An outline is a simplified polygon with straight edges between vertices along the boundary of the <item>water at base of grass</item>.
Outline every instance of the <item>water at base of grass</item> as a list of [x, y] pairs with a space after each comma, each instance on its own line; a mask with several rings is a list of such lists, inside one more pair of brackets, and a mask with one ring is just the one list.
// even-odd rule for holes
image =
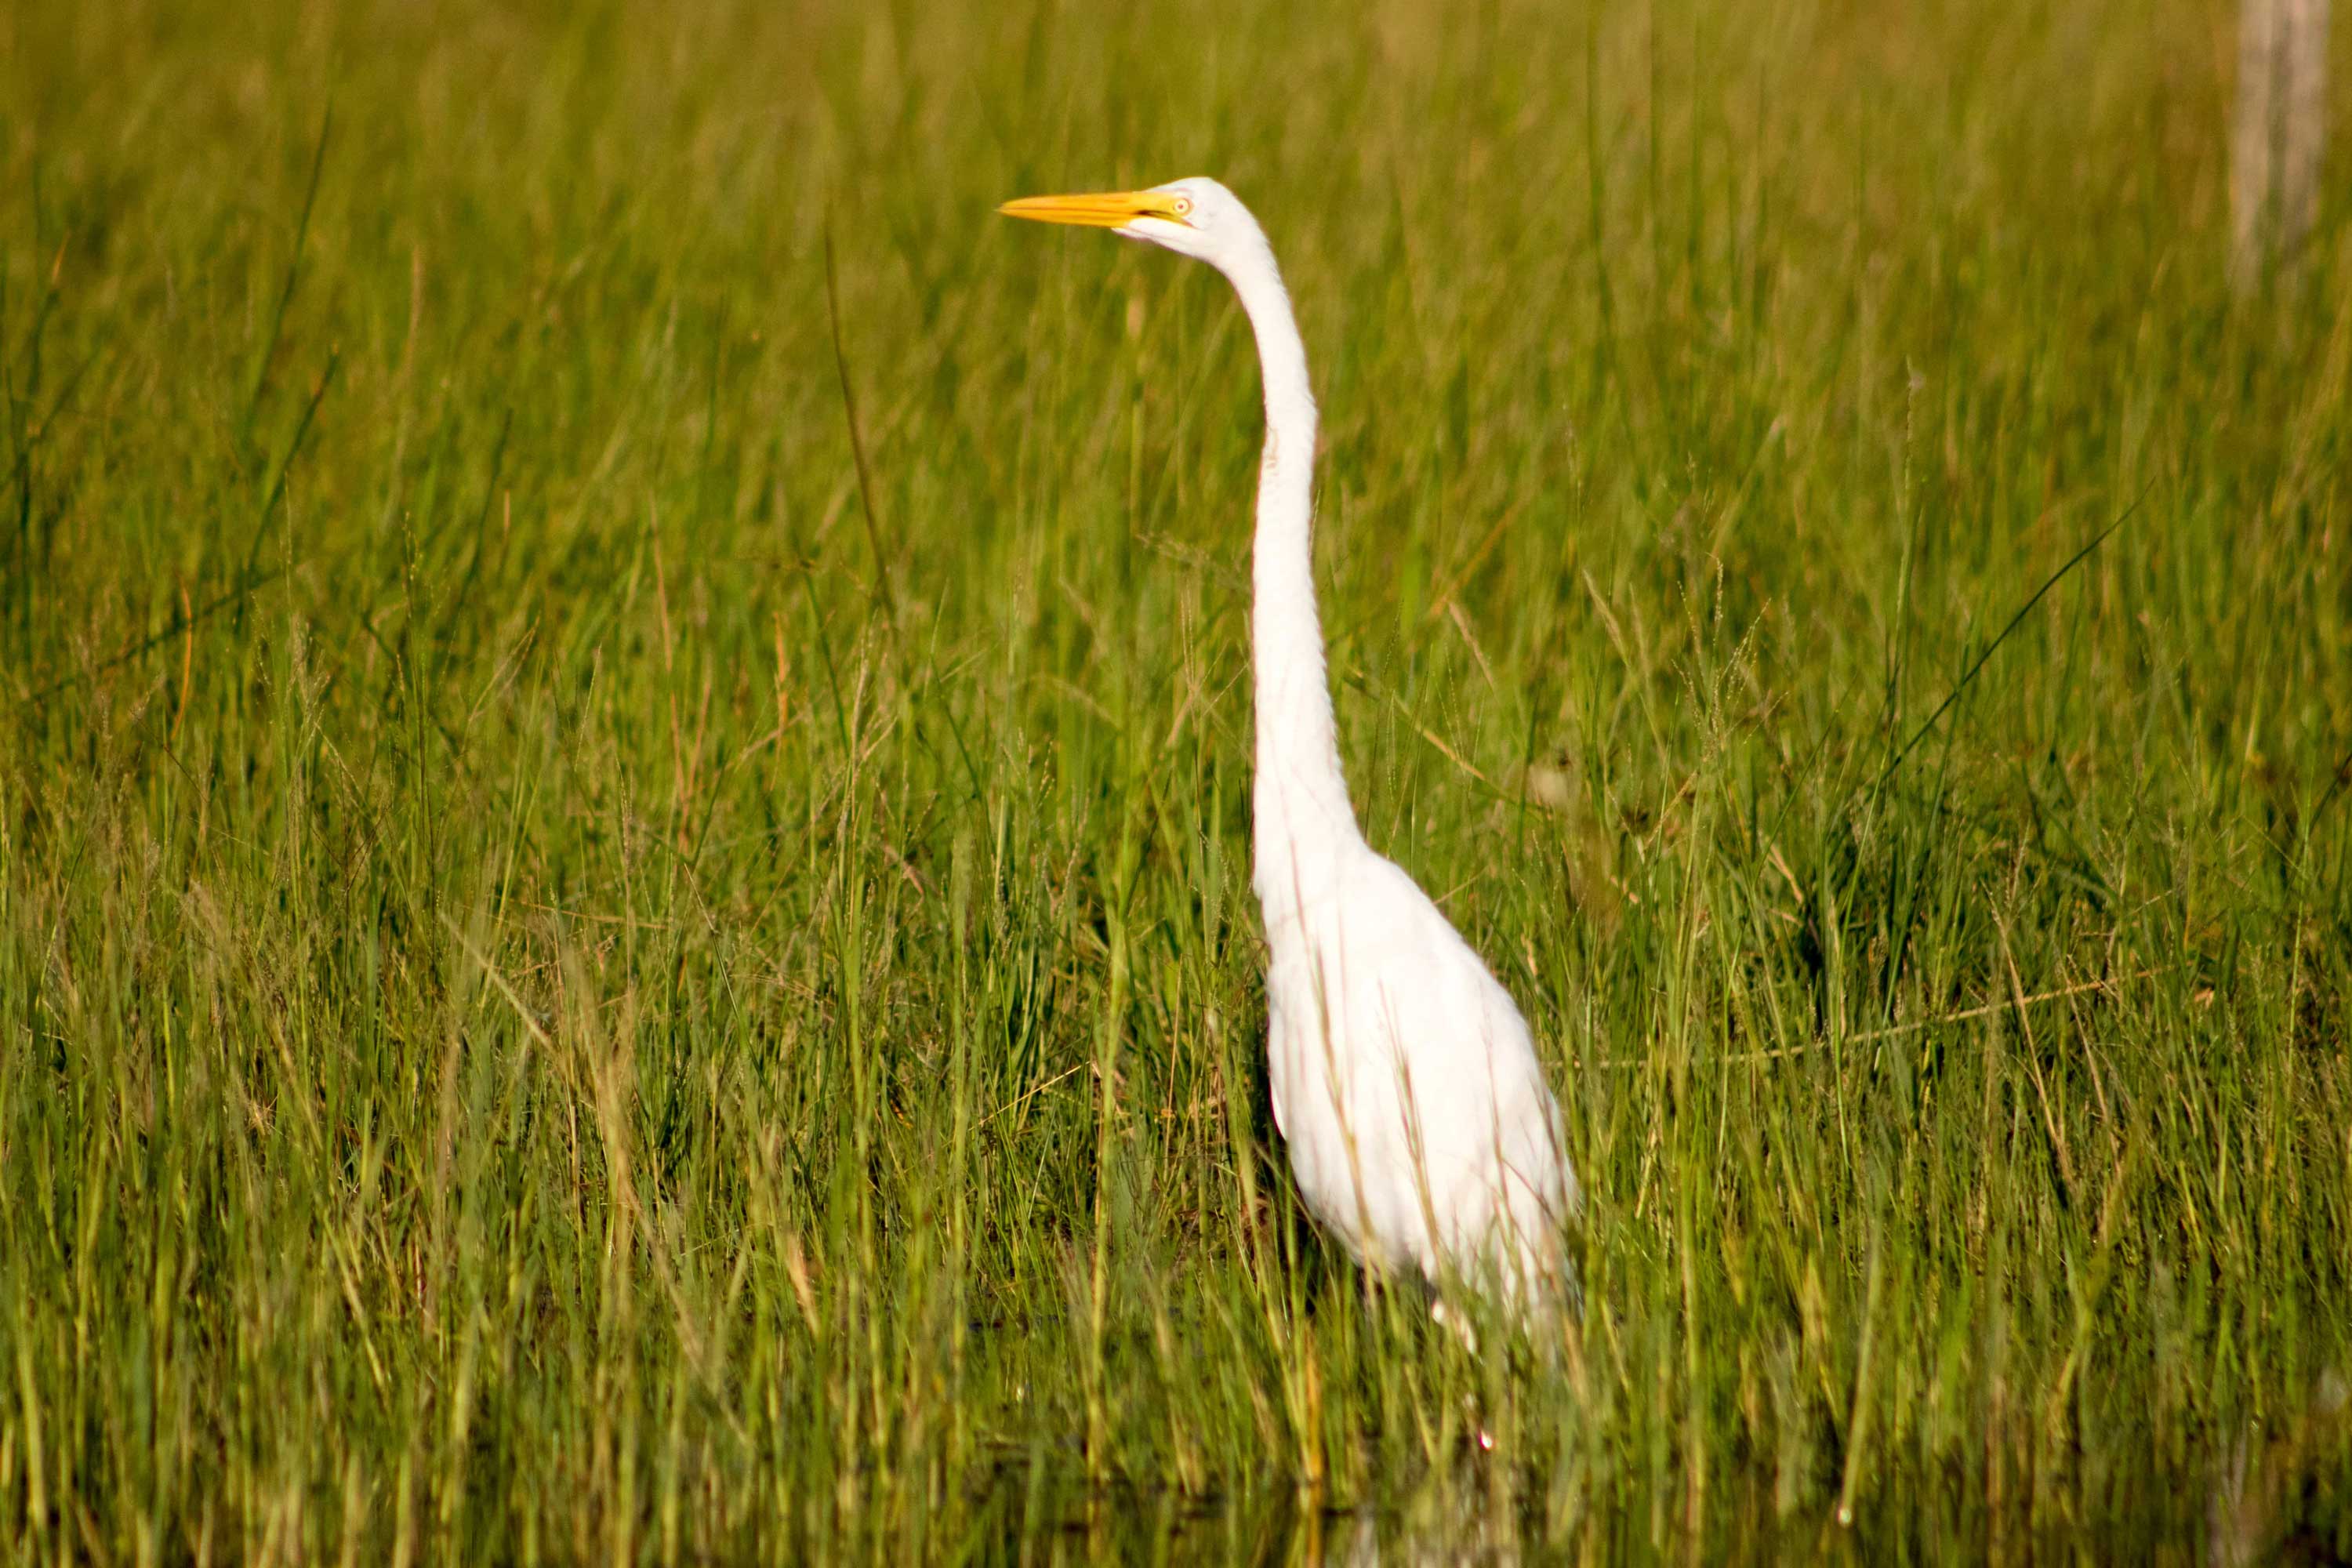
[[1018, 1462], [1002, 1467], [987, 1486], [969, 1539], [971, 1555], [982, 1561], [1395, 1565], [1662, 1560], [1717, 1563], [1925, 1561], [2153, 1563], [2230, 1568], [2251, 1563], [2352, 1563], [2352, 1509], [2347, 1506], [2347, 1476], [2321, 1474], [2308, 1455], [2286, 1457], [2254, 1441], [2204, 1467], [2195, 1484], [2163, 1485], [2152, 1471], [2142, 1501], [2102, 1518], [2068, 1517], [2063, 1499], [2020, 1500], [2000, 1510], [1937, 1487], [1930, 1496], [1880, 1498], [1843, 1522], [1836, 1499], [1786, 1511], [1776, 1504], [1776, 1477], [1761, 1471], [1738, 1477], [1714, 1500], [1702, 1531], [1686, 1529], [1680, 1498], [1628, 1505], [1613, 1500], [1555, 1513], [1542, 1504], [1493, 1493], [1494, 1477], [1474, 1461], [1444, 1479], [1425, 1477], [1378, 1500], [1341, 1506], [1291, 1487], [1203, 1496], [1118, 1485], [1091, 1489], [1040, 1477]]

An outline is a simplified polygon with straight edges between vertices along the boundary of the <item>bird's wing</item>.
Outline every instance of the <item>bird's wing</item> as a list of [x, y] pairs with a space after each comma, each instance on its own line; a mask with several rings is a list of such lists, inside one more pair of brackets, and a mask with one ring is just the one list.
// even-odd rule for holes
[[1535, 1225], [1539, 1209], [1556, 1225], [1577, 1203], [1559, 1111], [1520, 1010], [1484, 961], [1402, 869], [1381, 859], [1372, 898], [1386, 912], [1373, 926], [1381, 932], [1377, 1006], [1411, 1089], [1421, 1142], [1432, 1171], [1454, 1170], [1502, 1177], [1503, 1197], [1523, 1225]]

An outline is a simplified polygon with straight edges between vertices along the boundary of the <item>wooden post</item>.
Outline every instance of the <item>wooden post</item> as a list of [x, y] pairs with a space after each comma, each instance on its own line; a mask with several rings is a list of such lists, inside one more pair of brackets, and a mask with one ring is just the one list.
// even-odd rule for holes
[[2242, 292], [2255, 292], [2274, 266], [2282, 271], [2293, 269], [2317, 216], [2320, 164], [2326, 125], [2326, 72], [2329, 0], [2242, 0], [2231, 170], [2232, 241], [2231, 260], [2233, 283]]

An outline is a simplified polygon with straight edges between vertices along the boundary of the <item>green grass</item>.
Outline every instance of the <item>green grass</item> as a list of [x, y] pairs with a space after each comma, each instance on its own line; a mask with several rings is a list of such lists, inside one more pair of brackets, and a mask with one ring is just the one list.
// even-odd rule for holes
[[[36, 2], [0, 22], [0, 1556], [32, 1563], [1343, 1556], [1370, 1542], [1559, 1553], [2168, 1556], [2352, 1549], [2352, 262], [2338, 179], [2299, 279], [2242, 301], [2226, 290], [2226, 5], [1733, 3], [1130, 8], [252, 5], [226, 21], [173, 6]], [[1261, 212], [1297, 293], [1327, 417], [1319, 548], [1344, 752], [1369, 836], [1433, 892], [1526, 1005], [1561, 1094], [1588, 1203], [1581, 1320], [1485, 1363], [1357, 1279], [1299, 1215], [1265, 1102], [1257, 915], [1248, 890], [1247, 523], [1259, 429], [1249, 339], [1221, 280], [1170, 256], [994, 218], [1006, 195], [1219, 174]], [[861, 498], [826, 302], [826, 232], [872, 490]], [[2135, 501], [2137, 509], [1978, 662], [2016, 611]]]

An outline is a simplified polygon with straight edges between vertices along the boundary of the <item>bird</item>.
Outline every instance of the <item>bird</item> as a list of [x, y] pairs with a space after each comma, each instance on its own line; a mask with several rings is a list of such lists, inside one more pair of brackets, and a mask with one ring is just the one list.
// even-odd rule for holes
[[1447, 1310], [1449, 1296], [1475, 1296], [1523, 1324], [1542, 1303], [1571, 1301], [1577, 1289], [1564, 1230], [1581, 1203], [1560, 1112], [1520, 1010], [1493, 972], [1408, 873], [1369, 846], [1352, 807], [1340, 761], [1312, 567], [1312, 508], [1318, 416], [1303, 340], [1270, 242], [1252, 212], [1219, 181], [1198, 176], [1136, 191], [1021, 197], [997, 209], [1014, 218], [1100, 228], [1210, 264], [1231, 283], [1255, 337], [1265, 414], [1253, 542], [1251, 635], [1254, 687], [1253, 887], [1261, 906], [1266, 952], [1268, 1079], [1274, 1116], [1306, 1211], [1374, 1276], [1419, 1277], [1437, 1314], [1475, 1340], [1466, 1310]]

